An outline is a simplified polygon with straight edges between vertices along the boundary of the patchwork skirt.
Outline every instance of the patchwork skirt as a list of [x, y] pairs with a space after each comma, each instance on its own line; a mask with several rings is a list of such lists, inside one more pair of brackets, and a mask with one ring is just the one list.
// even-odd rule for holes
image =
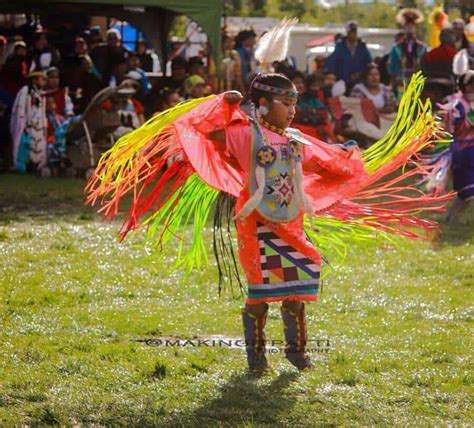
[[262, 217], [258, 212], [255, 211], [243, 221], [237, 221], [237, 234], [240, 262], [248, 281], [248, 295], [245, 303], [252, 304], [287, 300], [310, 301], [316, 301], [318, 297], [321, 260], [319, 253], [305, 235], [303, 224], [303, 212], [300, 213], [296, 219], [283, 223], [272, 222]]

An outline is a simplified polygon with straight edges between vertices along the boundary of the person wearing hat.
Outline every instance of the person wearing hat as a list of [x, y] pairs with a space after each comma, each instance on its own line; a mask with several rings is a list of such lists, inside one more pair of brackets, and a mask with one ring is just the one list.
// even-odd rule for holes
[[200, 76], [195, 74], [188, 77], [184, 82], [184, 92], [187, 99], [196, 99], [202, 97], [204, 94], [205, 84], [205, 80]]
[[42, 71], [33, 71], [28, 76], [28, 84], [21, 88], [16, 97], [12, 110], [10, 126], [10, 131], [13, 142], [13, 164], [15, 169], [19, 172], [37, 172], [44, 176], [49, 175], [49, 171], [47, 165], [47, 124], [45, 100], [42, 92], [46, 85], [47, 81], [46, 73]]
[[372, 61], [371, 55], [364, 41], [358, 37], [358, 26], [356, 22], [351, 21], [346, 24], [346, 36], [340, 38], [340, 40], [336, 43], [334, 51], [327, 59], [325, 71], [330, 72], [335, 74], [337, 80], [344, 80], [349, 91], [354, 84], [360, 81], [361, 75]]
[[26, 59], [27, 53], [27, 48], [24, 41], [16, 41], [14, 44], [13, 53], [9, 56], [7, 58], [5, 65], [2, 70], [1, 79], [3, 88], [9, 93], [12, 98], [15, 98], [18, 92], [27, 82], [28, 68]]
[[421, 61], [427, 50], [425, 43], [417, 40], [416, 35], [417, 25], [424, 21], [424, 16], [419, 10], [410, 8], [403, 8], [398, 13], [396, 19], [398, 24], [402, 26], [405, 36], [403, 40], [393, 46], [390, 52], [390, 56], [388, 66], [388, 70], [391, 76], [391, 82], [393, 90], [399, 98], [402, 94], [403, 86], [408, 83], [414, 73], [420, 69]]

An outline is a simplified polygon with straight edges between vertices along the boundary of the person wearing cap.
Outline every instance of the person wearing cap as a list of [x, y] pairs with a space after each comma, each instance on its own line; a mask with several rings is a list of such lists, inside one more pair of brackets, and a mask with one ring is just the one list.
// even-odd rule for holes
[[47, 80], [45, 95], [53, 97], [55, 101], [56, 109], [57, 109], [56, 113], [64, 117], [68, 117], [74, 115], [74, 107], [67, 88], [60, 86], [60, 78], [59, 69], [55, 67], [52, 67], [46, 70]]
[[46, 85], [47, 81], [46, 73], [41, 71], [33, 71], [28, 76], [28, 84], [23, 87], [18, 93], [13, 106], [10, 125], [10, 131], [13, 142], [13, 164], [15, 169], [19, 172], [37, 172], [44, 176], [49, 175], [49, 170], [47, 166], [47, 123], [45, 103], [45, 99], [42, 92]]
[[14, 43], [13, 53], [7, 57], [6, 62], [1, 74], [2, 85], [12, 98], [15, 98], [18, 92], [27, 82], [28, 68], [26, 57], [27, 55], [27, 48], [25, 42], [21, 41], [18, 41]]
[[358, 37], [358, 28], [357, 23], [351, 21], [346, 24], [346, 36], [341, 37], [339, 41], [335, 44], [334, 52], [328, 57], [326, 62], [325, 71], [334, 73], [337, 80], [344, 80], [348, 91], [355, 83], [359, 82], [362, 74], [367, 67], [372, 61], [371, 55], [364, 41]]
[[403, 40], [392, 47], [388, 64], [388, 70], [391, 76], [391, 82], [393, 90], [398, 97], [401, 96], [404, 84], [408, 83], [414, 73], [420, 69], [421, 61], [427, 50], [426, 44], [416, 38], [417, 25], [424, 20], [423, 14], [418, 9], [404, 8], [397, 15], [396, 19], [398, 24], [402, 26], [405, 36]]
[[204, 95], [205, 81], [201, 76], [195, 74], [188, 77], [184, 82], [184, 92], [187, 99], [194, 99], [202, 97]]

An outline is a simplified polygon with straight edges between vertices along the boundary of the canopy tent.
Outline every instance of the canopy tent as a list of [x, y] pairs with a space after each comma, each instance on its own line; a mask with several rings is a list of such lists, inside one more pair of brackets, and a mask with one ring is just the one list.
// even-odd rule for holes
[[31, 13], [46, 14], [75, 13], [86, 13], [92, 16], [108, 16], [127, 21], [145, 33], [147, 37], [157, 49], [161, 49], [164, 59], [166, 55], [164, 49], [166, 38], [170, 28], [172, 17], [177, 14], [183, 14], [199, 24], [203, 30], [207, 33], [215, 60], [220, 56], [220, 46], [221, 38], [220, 31], [223, 0], [124, 0], [120, 1], [112, 0], [24, 0], [20, 2], [9, 0], [0, 0], [0, 13]]

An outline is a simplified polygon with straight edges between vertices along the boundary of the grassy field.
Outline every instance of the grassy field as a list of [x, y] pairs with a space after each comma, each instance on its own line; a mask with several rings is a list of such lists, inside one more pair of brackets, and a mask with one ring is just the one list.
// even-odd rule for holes
[[[278, 353], [269, 356], [273, 371], [257, 380], [247, 375], [244, 350], [204, 347], [168, 348], [147, 345], [143, 340], [163, 337], [176, 338], [242, 337], [240, 307], [243, 299], [238, 292], [217, 296], [217, 275], [211, 258], [209, 269], [188, 279], [170, 269], [175, 255], [168, 253], [161, 259], [140, 244], [140, 231], [119, 244], [116, 238], [118, 223], [106, 224], [81, 202], [83, 182], [75, 180], [45, 180], [11, 175], [0, 177], [0, 328], [0, 425], [26, 424], [37, 425], [60, 424], [150, 426], [296, 426], [341, 425], [470, 426], [473, 420], [472, 357], [472, 313], [474, 274], [474, 207], [466, 214], [467, 224], [449, 228], [445, 223], [439, 244], [433, 247], [425, 243], [408, 243], [403, 252], [375, 251], [369, 254], [355, 248], [344, 266], [335, 269], [326, 279], [319, 303], [307, 305], [309, 337], [330, 340], [329, 352], [312, 354], [318, 368], [301, 374]], [[284, 340], [278, 305], [271, 305], [267, 330], [268, 339]]]

